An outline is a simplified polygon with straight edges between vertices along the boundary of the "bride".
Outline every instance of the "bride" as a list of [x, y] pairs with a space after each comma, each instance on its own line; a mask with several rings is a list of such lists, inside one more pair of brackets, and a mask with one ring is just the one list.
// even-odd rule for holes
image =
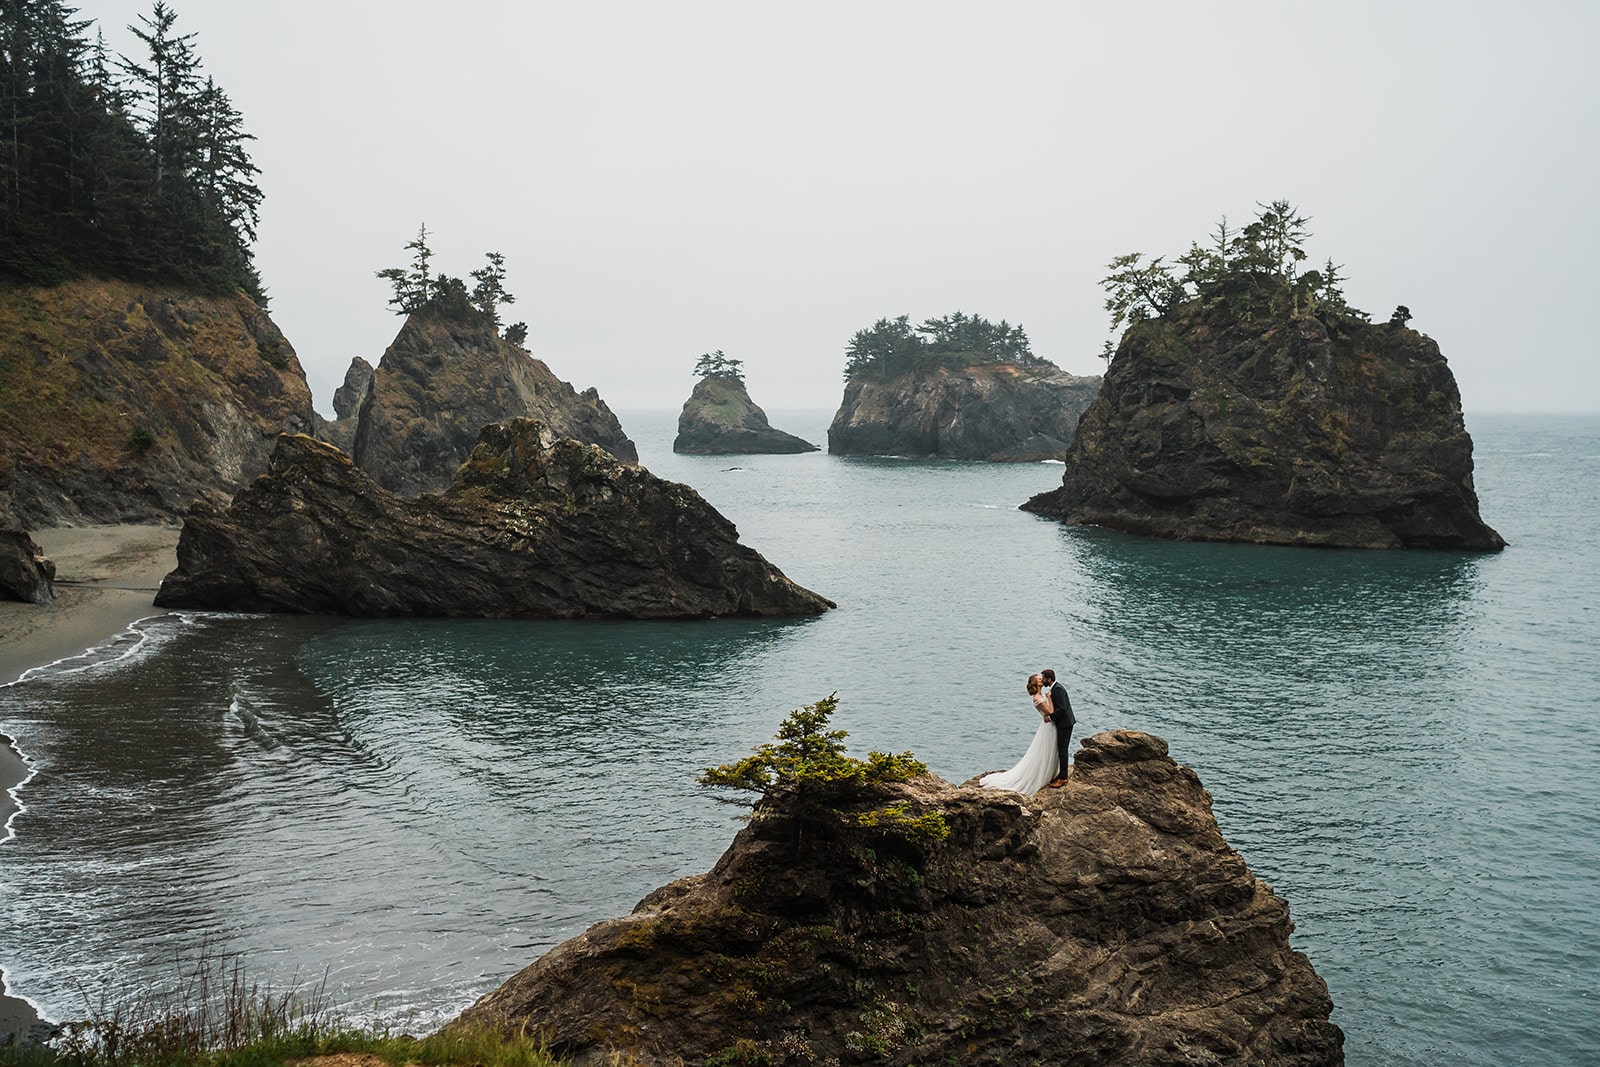
[[1057, 728], [1050, 718], [1053, 708], [1049, 694], [1044, 685], [1042, 675], [1034, 674], [1028, 678], [1026, 687], [1035, 708], [1044, 720], [1036, 732], [1029, 747], [1019, 763], [1009, 770], [990, 773], [980, 778], [979, 785], [986, 788], [1005, 789], [1030, 794], [1036, 792], [1055, 778], [1058, 769]]

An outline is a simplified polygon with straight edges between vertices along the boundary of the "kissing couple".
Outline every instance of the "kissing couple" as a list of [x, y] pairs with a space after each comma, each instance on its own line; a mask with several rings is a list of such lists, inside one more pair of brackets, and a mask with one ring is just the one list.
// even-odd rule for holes
[[1035, 710], [1043, 720], [1021, 761], [1009, 770], [989, 773], [979, 779], [979, 786], [1031, 794], [1046, 786], [1059, 788], [1067, 784], [1070, 741], [1075, 719], [1066, 687], [1058, 681], [1053, 669], [1046, 669], [1027, 678], [1026, 688]]

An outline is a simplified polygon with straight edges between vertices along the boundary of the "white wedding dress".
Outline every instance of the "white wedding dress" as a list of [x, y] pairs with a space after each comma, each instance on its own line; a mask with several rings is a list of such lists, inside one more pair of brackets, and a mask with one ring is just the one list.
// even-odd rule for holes
[[1037, 792], [1055, 778], [1059, 765], [1057, 746], [1057, 729], [1054, 723], [1044, 720], [1036, 732], [1030, 745], [1019, 763], [1007, 771], [992, 772], [979, 779], [981, 787], [1010, 790], [1030, 794]]

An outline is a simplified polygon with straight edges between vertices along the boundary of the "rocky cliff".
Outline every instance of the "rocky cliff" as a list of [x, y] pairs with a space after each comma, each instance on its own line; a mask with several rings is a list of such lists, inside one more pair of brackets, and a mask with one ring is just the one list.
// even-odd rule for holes
[[349, 454], [385, 488], [406, 495], [442, 491], [472, 450], [484, 425], [518, 417], [538, 418], [559, 435], [598, 445], [624, 461], [637, 462], [637, 450], [594, 388], [579, 393], [524, 350], [504, 340], [486, 315], [468, 307], [456, 318], [428, 310], [411, 314], [373, 372], [360, 408]]
[[178, 543], [178, 567], [163, 581], [155, 601], [159, 606], [374, 616], [681, 618], [817, 614], [834, 605], [790, 581], [756, 552], [738, 542], [736, 528], [687, 486], [663, 481], [599, 448], [559, 437], [537, 420], [516, 420], [484, 427], [479, 442], [446, 493], [409, 499], [387, 492], [334, 446], [303, 436], [281, 437], [267, 473], [245, 489], [225, 511], [202, 503], [188, 515]]
[[1221, 306], [1194, 301], [1167, 318], [1150, 318], [1128, 328], [1106, 374], [1100, 395], [1080, 422], [1060, 488], [1031, 500], [1023, 507], [1074, 524], [1089, 524], [1172, 538], [1354, 547], [1410, 547], [1498, 550], [1505, 542], [1480, 519], [1472, 477], [1472, 451], [1456, 383], [1436, 343], [1399, 322], [1374, 324], [1349, 317], [1284, 316], [1244, 318]]
[[1100, 378], [1074, 376], [1047, 365], [1026, 370], [1014, 364], [988, 364], [957, 370], [934, 368], [884, 378], [856, 374], [847, 384], [842, 402], [828, 430], [829, 453], [845, 455], [895, 455], [908, 457], [1023, 462], [1062, 458], [1073, 437], [1075, 425], [1100, 387]]
[[194, 499], [225, 503], [240, 486], [263, 469], [280, 431], [305, 432], [314, 426], [310, 392], [294, 351], [266, 314], [244, 295], [202, 295], [123, 282], [79, 280], [47, 288], [0, 286], [0, 494], [9, 495], [17, 517], [28, 529], [75, 523], [175, 521]]
[[[554, 950], [472, 1006], [453, 1025], [542, 1032], [558, 1054], [597, 1064], [616, 1049], [644, 1064], [1143, 1064], [1330, 1065], [1343, 1063], [1341, 1031], [1330, 1022], [1330, 994], [1304, 955], [1291, 949], [1289, 909], [1223, 840], [1198, 777], [1169, 758], [1165, 742], [1145, 734], [1118, 732], [1085, 739], [1067, 787], [1030, 796], [949, 784], [933, 776], [838, 796], [802, 797], [795, 786], [769, 792], [713, 870], [656, 890], [629, 917], [603, 922]], [[941, 816], [950, 833], [942, 840], [908, 836], [901, 827], [930, 813]]]
[[754, 403], [742, 381], [720, 375], [701, 378], [684, 405], [678, 421], [678, 433], [673, 444], [673, 452], [704, 455], [749, 454], [791, 454], [818, 451], [818, 447], [802, 439], [771, 427], [764, 411]]

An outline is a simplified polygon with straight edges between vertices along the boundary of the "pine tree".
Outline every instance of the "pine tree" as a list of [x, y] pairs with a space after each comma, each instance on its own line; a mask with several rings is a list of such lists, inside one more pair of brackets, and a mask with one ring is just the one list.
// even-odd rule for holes
[[423, 222], [416, 238], [404, 246], [414, 252], [410, 269], [398, 267], [389, 268], [376, 272], [376, 276], [389, 281], [394, 290], [388, 304], [396, 308], [396, 313], [408, 315], [420, 310], [428, 304], [433, 294], [435, 283], [429, 272], [433, 254], [427, 243], [427, 229]]
[[504, 256], [498, 252], [486, 252], [487, 266], [469, 273], [476, 283], [471, 293], [472, 303], [487, 316], [497, 329], [500, 324], [498, 305], [515, 303], [516, 297], [504, 289]]

